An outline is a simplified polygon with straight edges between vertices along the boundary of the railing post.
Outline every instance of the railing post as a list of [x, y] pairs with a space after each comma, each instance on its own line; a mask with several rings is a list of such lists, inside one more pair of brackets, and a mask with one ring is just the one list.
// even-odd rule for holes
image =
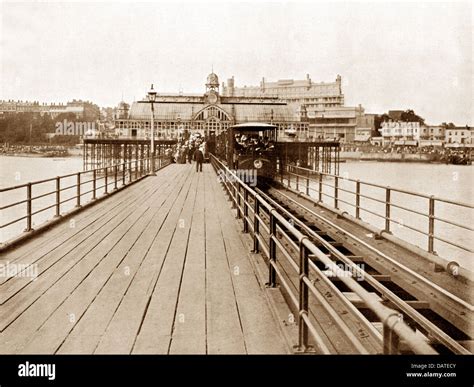
[[138, 178], [138, 160], [135, 160], [135, 180], [139, 179]]
[[270, 212], [270, 226], [269, 249], [269, 276], [268, 287], [276, 287], [276, 273], [275, 269], [273, 265], [276, 264], [276, 243], [274, 239], [276, 236], [276, 221], [275, 217], [273, 213], [273, 208]]
[[126, 162], [122, 163], [122, 185], [125, 185], [126, 183], [126, 163], [124, 163]]
[[310, 176], [310, 172], [308, 169], [307, 173], [306, 186], [306, 195], [309, 196], [309, 186]]
[[323, 187], [322, 179], [322, 175], [320, 172], [318, 175], [319, 192], [318, 193], [318, 201], [321, 202], [323, 201], [323, 195], [322, 191]]
[[237, 219], [241, 219], [242, 218], [241, 213], [241, 205], [240, 188], [240, 184], [241, 183], [237, 182]]
[[334, 206], [337, 210], [338, 208], [338, 190], [339, 180], [338, 176], [335, 176], [334, 189]]
[[133, 162], [129, 161], [128, 164], [128, 168], [127, 166], [128, 170], [129, 178], [129, 183], [133, 182], [132, 181], [132, 172], [131, 163]]
[[94, 169], [93, 172], [92, 189], [92, 200], [95, 200], [96, 198], [96, 182], [97, 178], [96, 173], [96, 169]]
[[58, 175], [56, 178], [56, 182], [55, 197], [56, 195], [55, 217], [60, 217], [60, 178]]
[[114, 165], [114, 191], [117, 190], [117, 165]]
[[390, 205], [391, 195], [391, 191], [389, 187], [386, 188], [385, 208], [385, 232], [389, 233], [390, 231]]
[[77, 173], [76, 190], [76, 208], [82, 207], [81, 206], [81, 177], [80, 179], [81, 174], [79, 173]]
[[231, 182], [229, 183], [230, 185], [229, 194], [231, 201], [231, 208], [234, 209], [237, 207], [237, 202], [235, 185]]
[[259, 202], [256, 196], [254, 198], [254, 225], [253, 246], [253, 252], [258, 254], [259, 250], [259, 243], [258, 239], [259, 231], [259, 222], [258, 218], [259, 212]]
[[356, 200], [355, 215], [356, 219], [360, 219], [360, 182], [358, 179], [356, 182]]
[[26, 187], [27, 189], [27, 223], [26, 227], [25, 232], [28, 232], [32, 230], [32, 184], [28, 183]]
[[433, 195], [429, 199], [429, 220], [428, 241], [428, 252], [433, 254], [434, 250], [434, 232], [435, 212], [434, 214], [435, 208], [435, 200]]
[[108, 194], [108, 167], [105, 168], [104, 185], [104, 194]]
[[298, 327], [299, 325], [298, 334], [299, 338], [298, 343], [298, 350], [302, 352], [308, 348], [308, 328], [304, 320], [303, 316], [308, 315], [308, 287], [304, 281], [305, 278], [308, 278], [309, 273], [308, 254], [303, 242], [307, 237], [303, 237], [299, 244], [299, 302]]
[[243, 232], [246, 233], [248, 233], [248, 193], [247, 189], [244, 189], [244, 228]]
[[296, 190], [299, 191], [299, 174], [297, 170], [296, 179]]
[[[399, 338], [394, 331], [393, 328], [402, 318], [402, 315], [396, 313], [390, 315], [383, 323], [383, 354], [387, 355], [388, 354], [399, 354]], [[396, 320], [391, 324], [390, 320]]]

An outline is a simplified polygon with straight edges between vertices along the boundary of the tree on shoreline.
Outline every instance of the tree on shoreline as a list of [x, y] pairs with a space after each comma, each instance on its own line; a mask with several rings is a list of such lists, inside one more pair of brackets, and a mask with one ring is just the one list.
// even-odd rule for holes
[[25, 112], [8, 115], [0, 119], [0, 142], [15, 145], [40, 145], [49, 144], [74, 145], [79, 142], [79, 136], [57, 136], [50, 138], [46, 135], [49, 133], [55, 133], [56, 126], [56, 122], [62, 122], [65, 120], [72, 122], [78, 121], [74, 113], [61, 113], [53, 120], [50, 115], [46, 114], [42, 116], [36, 113]]

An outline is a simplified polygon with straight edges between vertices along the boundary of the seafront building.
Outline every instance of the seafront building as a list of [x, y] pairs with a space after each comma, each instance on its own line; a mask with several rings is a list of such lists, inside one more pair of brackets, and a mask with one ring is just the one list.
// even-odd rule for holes
[[236, 87], [234, 77], [227, 80], [227, 84], [222, 83], [223, 94], [230, 96], [259, 97], [276, 97], [300, 109], [307, 115], [309, 124], [308, 133], [308, 138], [318, 140], [336, 140], [342, 143], [351, 143], [359, 141], [368, 141], [375, 131], [374, 120], [374, 115], [367, 115], [361, 105], [354, 107], [345, 106], [342, 88], [342, 77], [338, 74], [334, 82], [313, 82], [308, 73], [305, 80], [286, 79], [270, 82], [263, 78], [258, 86], [250, 86]]
[[[263, 96], [221, 95], [218, 76], [214, 73], [210, 73], [207, 78], [204, 93], [200, 95], [190, 94], [157, 94], [153, 115], [156, 136], [160, 139], [176, 139], [195, 131], [207, 136], [218, 135], [232, 125], [247, 122], [264, 122], [271, 123], [277, 126], [279, 139], [285, 141], [305, 141], [309, 139], [308, 132], [309, 125], [306, 110], [295, 104], [290, 104], [275, 96]], [[119, 103], [114, 121], [116, 136], [123, 138], [150, 138], [151, 130], [151, 104], [144, 101], [134, 101], [130, 106], [124, 102]]]
[[40, 103], [37, 101], [16, 101], [12, 100], [4, 101], [6, 100], [0, 101], [0, 118], [9, 114], [24, 113], [35, 113], [41, 115], [50, 115], [53, 119], [57, 118], [60, 114], [66, 114], [70, 113], [75, 115], [76, 119], [80, 119], [86, 121], [94, 121], [99, 119], [99, 114], [100, 110], [97, 105], [89, 101], [75, 100], [75, 99], [64, 104], [62, 103], [51, 103], [53, 104]]
[[[336, 140], [342, 142], [366, 141], [374, 132], [374, 115], [366, 115], [362, 106], [352, 107], [344, 107], [344, 97], [341, 86], [341, 78], [338, 74], [335, 82], [329, 83], [314, 83], [309, 76], [304, 80], [280, 80], [276, 82], [268, 82], [263, 79], [259, 86], [236, 87], [233, 77], [220, 85], [216, 74], [212, 73], [208, 77], [205, 91], [202, 95], [190, 94], [158, 94], [154, 112], [155, 130], [159, 138], [176, 138], [187, 132], [198, 131], [205, 135], [217, 135], [231, 125], [252, 121], [272, 123], [278, 127], [279, 131], [278, 135], [281, 140], [292, 141]], [[122, 101], [115, 110], [115, 121], [116, 135], [120, 137], [148, 138], [150, 134], [151, 109], [149, 104], [139, 101], [133, 102], [131, 106]]]
[[259, 86], [250, 86], [236, 87], [234, 77], [227, 80], [227, 84], [222, 83], [222, 95], [229, 97], [250, 97], [254, 98], [267, 97], [277, 98], [287, 102], [305, 106], [309, 114], [314, 114], [317, 112], [322, 112], [329, 108], [344, 107], [344, 96], [342, 92], [342, 78], [338, 74], [334, 82], [313, 82], [308, 73], [305, 79], [301, 80], [287, 79], [279, 80], [275, 82], [269, 82], [262, 78]]
[[445, 130], [445, 143], [447, 144], [470, 145], [474, 144], [473, 137], [474, 139], [474, 127], [465, 126], [463, 127], [459, 127], [449, 128]]
[[473, 144], [472, 137], [473, 139], [474, 128], [467, 126], [461, 127], [447, 128], [441, 125], [422, 125], [418, 122], [390, 121], [386, 122], [383, 122], [381, 127], [382, 141], [382, 146], [417, 146], [421, 147], [430, 146], [439, 146], [447, 145], [448, 147], [457, 146], [468, 146]]
[[365, 114], [363, 106], [359, 105], [358, 107], [343, 107], [328, 108], [324, 111], [313, 114], [308, 113], [309, 123], [309, 133], [312, 138], [319, 139], [331, 139], [339, 141], [342, 143], [350, 143], [368, 141], [374, 133], [375, 129], [374, 119], [376, 115], [370, 114]]

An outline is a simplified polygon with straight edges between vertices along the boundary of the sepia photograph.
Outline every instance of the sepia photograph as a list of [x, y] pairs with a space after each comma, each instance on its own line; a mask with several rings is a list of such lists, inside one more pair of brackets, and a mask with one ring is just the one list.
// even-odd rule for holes
[[397, 385], [472, 385], [474, 338], [474, 142], [473, 3], [469, 1], [178, 1], [0, 1], [0, 386], [87, 383], [95, 381], [148, 385], [144, 375], [217, 377], [214, 369], [239, 370], [235, 382], [257, 368], [262, 379], [284, 372], [295, 377], [302, 372], [316, 382], [318, 373], [347, 386], [359, 372], [367, 383], [379, 386], [389, 379]]

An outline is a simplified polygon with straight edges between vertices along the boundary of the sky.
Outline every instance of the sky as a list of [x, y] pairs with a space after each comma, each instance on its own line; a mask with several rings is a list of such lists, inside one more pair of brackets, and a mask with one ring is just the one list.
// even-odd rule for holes
[[205, 78], [213, 69], [222, 82], [234, 75], [236, 86], [258, 85], [263, 76], [268, 81], [291, 78], [304, 79], [308, 73], [315, 82], [333, 82], [339, 73], [342, 77], [346, 106], [362, 105], [368, 113], [380, 113], [396, 109], [413, 109], [429, 123], [453, 122], [459, 125], [474, 124], [473, 101], [473, 8], [471, 2], [369, 2], [339, 1], [328, 3], [309, 1], [240, 2], [227, 0], [207, 2], [147, 2], [109, 1], [101, 3], [79, 2], [0, 2], [0, 99], [29, 100], [44, 102], [66, 102], [74, 98], [93, 101], [101, 106], [116, 106], [122, 98], [128, 102], [143, 98], [152, 82], [158, 92], [204, 93]]

